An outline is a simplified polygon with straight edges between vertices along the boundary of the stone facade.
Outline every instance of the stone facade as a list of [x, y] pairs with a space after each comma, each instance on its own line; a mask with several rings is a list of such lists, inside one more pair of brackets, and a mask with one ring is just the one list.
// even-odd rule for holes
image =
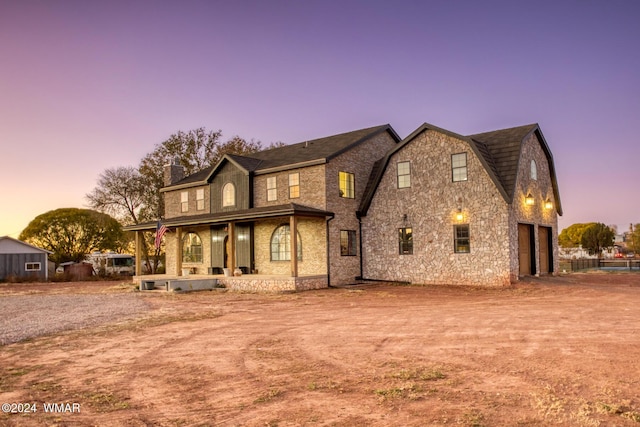
[[[164, 192], [165, 204], [165, 219], [175, 218], [182, 216], [192, 216], [205, 214], [210, 212], [211, 199], [210, 195], [209, 186], [201, 186], [203, 185]], [[183, 192], [186, 192], [188, 196], [187, 209], [185, 212], [182, 211], [181, 196]], [[202, 190], [204, 197], [204, 202], [201, 209], [198, 209], [197, 200], [197, 196], [198, 190]]]
[[[373, 164], [397, 144], [387, 132], [376, 135], [370, 140], [332, 159], [326, 166], [326, 174], [325, 174], [327, 201], [325, 209], [335, 214], [334, 218], [329, 222], [329, 245], [330, 281], [332, 285], [342, 285], [355, 283], [356, 277], [361, 276], [360, 263], [360, 224], [356, 213], [363, 197], [366, 185], [371, 173]], [[356, 232], [356, 256], [341, 256], [340, 234], [341, 230]], [[346, 172], [354, 174], [354, 199], [340, 197], [339, 190], [339, 172]]]
[[[297, 227], [302, 248], [302, 259], [298, 261], [298, 274], [302, 276], [311, 275], [327, 275], [326, 250], [326, 225], [324, 220], [302, 218], [298, 220]], [[255, 268], [259, 274], [276, 275], [291, 275], [291, 261], [272, 261], [270, 244], [273, 233], [280, 225], [288, 225], [288, 219], [277, 219], [257, 222], [254, 227], [254, 248]]]
[[[295, 203], [319, 209], [326, 209], [326, 195], [325, 164], [298, 168], [278, 171], [265, 174], [257, 174], [254, 178], [253, 194], [255, 207], [274, 206], [290, 203]], [[293, 198], [289, 197], [289, 175], [299, 173], [299, 197]], [[272, 201], [267, 201], [267, 180], [272, 177], [276, 178], [277, 199]]]
[[[378, 186], [367, 215], [363, 218], [364, 278], [427, 284], [454, 284], [496, 286], [509, 284], [509, 208], [482, 164], [466, 141], [431, 129], [419, 135], [391, 157], [384, 175]], [[470, 232], [470, 253], [454, 253], [454, 226], [458, 224], [468, 224]], [[451, 155], [466, 152], [468, 181], [452, 182]], [[398, 229], [411, 226], [413, 233], [413, 254], [400, 255]], [[398, 188], [397, 163], [410, 161], [411, 183], [410, 188]], [[458, 219], [459, 209], [463, 219]]]
[[[535, 265], [540, 267], [540, 247], [539, 230], [541, 226], [552, 228], [553, 272], [558, 272], [559, 268], [558, 235], [558, 216], [555, 208], [557, 202], [554, 195], [550, 166], [546, 156], [536, 135], [532, 134], [523, 142], [517, 178], [513, 204], [509, 217], [509, 231], [510, 241], [516, 243], [510, 245], [510, 275], [512, 281], [516, 281], [519, 275], [518, 236], [518, 224], [525, 224], [532, 225], [534, 230], [534, 240], [536, 245], [535, 256]], [[531, 160], [535, 161], [537, 179], [531, 179]], [[533, 195], [534, 205], [527, 205], [525, 199], [528, 194]], [[550, 207], [544, 206], [547, 201], [551, 203]], [[536, 275], [540, 273], [538, 269]]]

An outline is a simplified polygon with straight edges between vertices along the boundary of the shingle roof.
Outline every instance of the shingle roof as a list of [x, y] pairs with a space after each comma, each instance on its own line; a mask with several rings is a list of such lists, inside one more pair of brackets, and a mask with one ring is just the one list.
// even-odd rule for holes
[[253, 153], [249, 156], [225, 155], [219, 163], [189, 176], [167, 188], [203, 182], [209, 179], [224, 161], [232, 161], [248, 172], [266, 172], [273, 170], [292, 168], [304, 165], [311, 162], [326, 162], [372, 137], [383, 132], [389, 132], [396, 141], [401, 141], [399, 137], [390, 125], [387, 124], [302, 142]]
[[[163, 224], [170, 228], [182, 226], [213, 224], [220, 224], [232, 221], [254, 220], [267, 218], [288, 217], [293, 215], [297, 216], [318, 217], [332, 217], [335, 213], [299, 204], [293, 203], [280, 205], [260, 207], [227, 212], [219, 212], [211, 214], [206, 214], [176, 217], [165, 220]], [[154, 230], [157, 226], [157, 221], [131, 225], [123, 228], [127, 231], [135, 231]]]
[[487, 150], [480, 150], [486, 159], [490, 159], [494, 165], [497, 175], [501, 182], [505, 191], [511, 200], [513, 199], [522, 143], [525, 137], [538, 127], [535, 123], [523, 126], [477, 134], [468, 136], [474, 141], [477, 146], [485, 148]]
[[507, 203], [513, 203], [519, 161], [522, 144], [528, 135], [535, 132], [549, 163], [556, 208], [558, 214], [562, 215], [562, 210], [553, 160], [551, 153], [538, 125], [534, 124], [466, 136], [462, 135], [425, 123], [394, 147], [382, 160], [374, 166], [365, 190], [358, 214], [365, 215], [369, 207], [379, 182], [388, 164], [390, 157], [423, 132], [427, 130], [434, 130], [467, 142], [482, 164]]

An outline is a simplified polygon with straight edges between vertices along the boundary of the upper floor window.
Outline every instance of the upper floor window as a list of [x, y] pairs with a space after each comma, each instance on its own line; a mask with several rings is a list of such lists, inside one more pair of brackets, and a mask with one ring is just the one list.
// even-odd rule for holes
[[356, 256], [357, 252], [356, 245], [357, 245], [356, 238], [356, 231], [352, 230], [340, 230], [340, 242], [341, 256]]
[[277, 200], [277, 180], [275, 176], [273, 177], [268, 177], [267, 180], [267, 201], [273, 201]]
[[289, 198], [299, 198], [300, 196], [300, 178], [299, 173], [292, 173], [290, 174], [289, 175]]
[[339, 183], [340, 197], [347, 198], [355, 198], [354, 183], [354, 174], [346, 172], [339, 172]]
[[188, 192], [186, 191], [182, 192], [181, 193], [181, 212], [188, 212]]
[[413, 254], [413, 247], [412, 228], [408, 227], [398, 229], [399, 243], [399, 254], [402, 255]]
[[205, 210], [205, 206], [204, 189], [197, 189], [196, 192], [196, 209], [199, 210]]
[[397, 182], [398, 188], [407, 188], [411, 187], [411, 170], [409, 161], [402, 162], [397, 162]]
[[537, 180], [537, 166], [535, 160], [531, 160], [530, 169], [530, 179], [533, 180]]
[[454, 225], [454, 253], [470, 253], [470, 233], [468, 224], [462, 224], [460, 225]]
[[224, 185], [222, 191], [222, 206], [224, 207], [235, 206], [236, 202], [236, 196], [235, 187], [233, 183], [229, 182]]
[[463, 181], [467, 181], [468, 178], [467, 173], [467, 153], [459, 153], [451, 155], [452, 163], [452, 178], [453, 182]]
[[[271, 261], [283, 261], [291, 259], [291, 251], [290, 226], [285, 224], [278, 227], [273, 233], [271, 239]], [[302, 261], [302, 248], [300, 234], [297, 232], [297, 259]]]
[[202, 242], [198, 234], [192, 232], [188, 232], [183, 239], [183, 262], [194, 262], [201, 263], [203, 260]]

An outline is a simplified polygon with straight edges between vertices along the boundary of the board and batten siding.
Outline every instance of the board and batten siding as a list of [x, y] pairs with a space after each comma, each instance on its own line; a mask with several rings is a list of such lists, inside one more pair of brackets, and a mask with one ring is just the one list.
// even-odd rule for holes
[[[251, 195], [250, 188], [250, 176], [244, 171], [239, 169], [231, 163], [227, 162], [220, 169], [210, 185], [211, 197], [211, 213], [223, 212], [247, 209], [251, 207], [250, 199]], [[222, 207], [222, 191], [225, 184], [232, 182], [235, 187], [235, 206]]]
[[[9, 277], [13, 276], [22, 277], [32, 277], [41, 280], [47, 280], [47, 268], [48, 268], [46, 255], [42, 253], [18, 253], [16, 254], [0, 254], [0, 280], [4, 280]], [[40, 271], [26, 271], [24, 266], [28, 263], [40, 263]]]

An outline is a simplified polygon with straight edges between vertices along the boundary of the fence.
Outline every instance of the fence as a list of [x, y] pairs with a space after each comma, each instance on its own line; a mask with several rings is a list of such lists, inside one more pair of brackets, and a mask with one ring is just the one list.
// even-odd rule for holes
[[612, 271], [621, 270], [636, 270], [640, 271], [640, 260], [610, 259], [574, 259], [572, 260], [560, 261], [560, 271], [582, 271], [591, 269], [614, 270]]

